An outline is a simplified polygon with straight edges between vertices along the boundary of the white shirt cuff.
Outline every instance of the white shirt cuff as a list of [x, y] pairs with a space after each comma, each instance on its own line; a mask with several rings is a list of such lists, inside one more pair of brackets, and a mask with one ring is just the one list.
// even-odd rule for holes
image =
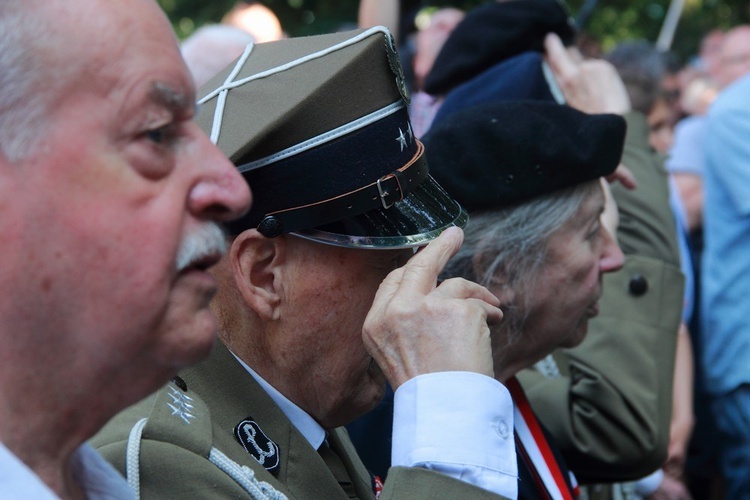
[[516, 454], [513, 427], [513, 404], [508, 390], [499, 382], [489, 377], [471, 372], [441, 372], [417, 376], [405, 383], [395, 392], [392, 461], [393, 466], [422, 467], [437, 471], [513, 499], [518, 495]]

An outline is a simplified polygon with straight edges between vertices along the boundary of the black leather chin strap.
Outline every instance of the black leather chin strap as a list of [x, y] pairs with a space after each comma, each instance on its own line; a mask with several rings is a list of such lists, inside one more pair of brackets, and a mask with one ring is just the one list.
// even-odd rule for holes
[[257, 230], [266, 237], [274, 237], [287, 233], [312, 228], [354, 216], [376, 209], [388, 209], [396, 202], [404, 199], [416, 187], [428, 177], [429, 169], [423, 157], [424, 145], [417, 140], [417, 151], [411, 161], [397, 170], [368, 185], [338, 196], [303, 206], [295, 207], [267, 214], [258, 225]]

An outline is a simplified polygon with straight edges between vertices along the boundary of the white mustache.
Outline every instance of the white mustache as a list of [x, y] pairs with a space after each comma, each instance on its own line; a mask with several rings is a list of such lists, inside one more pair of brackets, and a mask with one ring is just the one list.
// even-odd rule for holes
[[181, 272], [198, 262], [210, 256], [223, 255], [227, 250], [227, 245], [225, 236], [223, 231], [218, 224], [211, 222], [206, 222], [185, 237], [181, 243], [176, 260], [177, 271]]

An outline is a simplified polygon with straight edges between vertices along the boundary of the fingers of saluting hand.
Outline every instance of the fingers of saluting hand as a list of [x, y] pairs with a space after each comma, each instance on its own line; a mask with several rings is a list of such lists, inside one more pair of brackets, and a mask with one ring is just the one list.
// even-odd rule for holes
[[[422, 294], [428, 294], [436, 287], [438, 276], [450, 258], [457, 253], [463, 241], [463, 231], [456, 227], [450, 227], [408, 261], [406, 265], [402, 267], [403, 272], [398, 285], [406, 292]], [[398, 275], [393, 277], [398, 280]]]
[[500, 302], [498, 298], [481, 285], [459, 278], [447, 279], [439, 285], [432, 295], [437, 298], [454, 299], [466, 299], [480, 308], [488, 324], [492, 325], [500, 322], [503, 317], [503, 313], [499, 308]]
[[403, 266], [391, 272], [381, 284], [370, 312], [370, 316], [386, 307], [397, 293], [402, 296], [425, 296], [435, 289], [438, 276], [447, 262], [459, 249], [463, 240], [463, 231], [455, 226], [446, 230], [437, 238], [416, 254]]
[[447, 262], [457, 251], [463, 239], [462, 230], [452, 227], [410, 259], [406, 265], [390, 273], [380, 286], [363, 327], [363, 339], [366, 347], [395, 389], [404, 382], [420, 374], [442, 371], [470, 371], [493, 375], [488, 323], [495, 323], [502, 318], [498, 299], [481, 286], [462, 279], [449, 279], [437, 286], [437, 278]]

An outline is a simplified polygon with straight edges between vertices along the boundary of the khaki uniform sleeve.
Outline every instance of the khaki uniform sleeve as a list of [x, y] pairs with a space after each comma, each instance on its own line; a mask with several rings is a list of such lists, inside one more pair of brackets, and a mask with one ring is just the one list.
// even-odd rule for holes
[[419, 499], [442, 500], [465, 499], [480, 499], [495, 500], [505, 498], [464, 482], [427, 469], [406, 467], [392, 467], [389, 471], [383, 490], [380, 496], [380, 500]]

